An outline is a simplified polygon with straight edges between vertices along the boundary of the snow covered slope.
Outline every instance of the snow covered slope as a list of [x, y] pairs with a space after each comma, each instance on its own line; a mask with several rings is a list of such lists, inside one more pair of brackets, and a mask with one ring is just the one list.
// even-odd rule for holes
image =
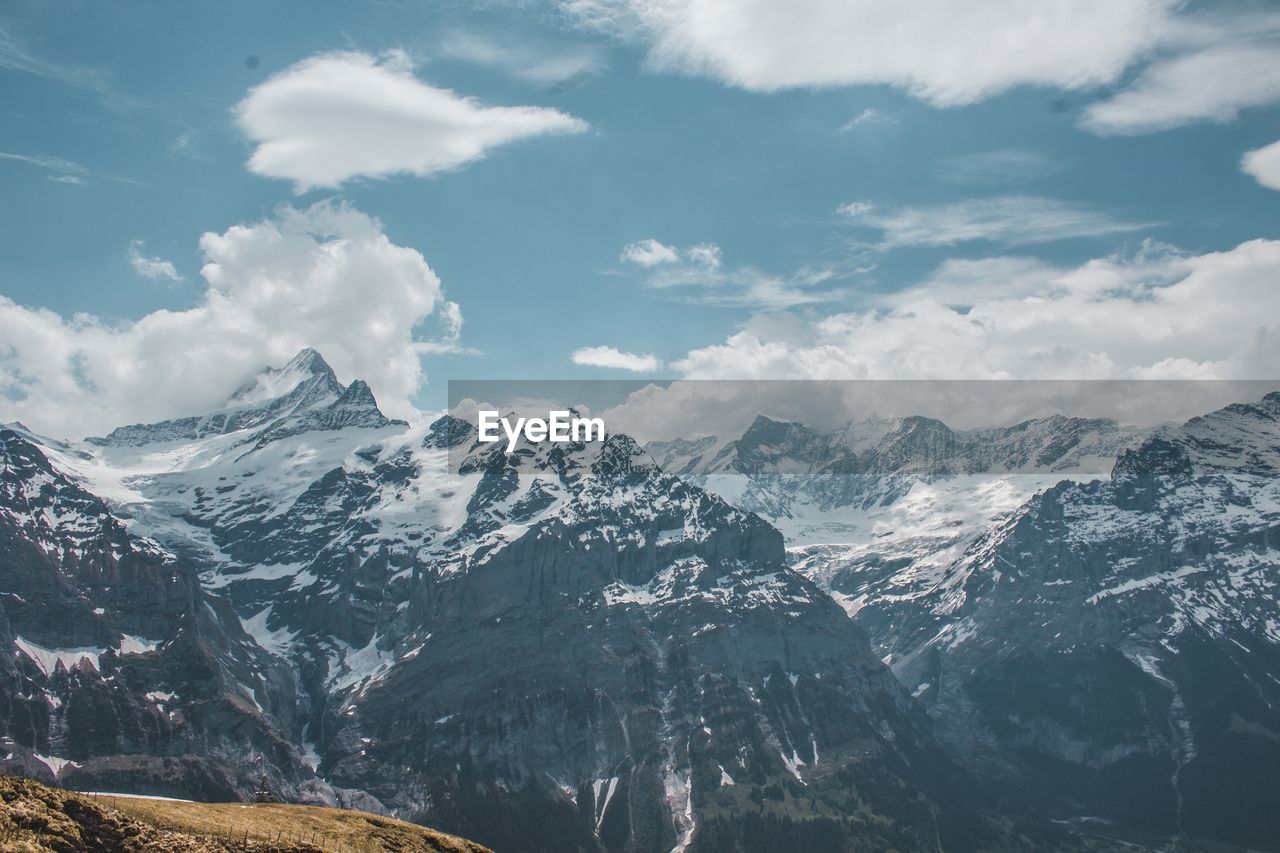
[[875, 615], [898, 606], [913, 607], [912, 601], [952, 582], [948, 569], [976, 539], [1006, 519], [1035, 494], [1065, 479], [1089, 480], [1106, 475], [1119, 451], [1139, 440], [1140, 433], [1105, 420], [1057, 416], [1024, 422], [1009, 428], [958, 431], [927, 417], [856, 420], [834, 433], [819, 433], [799, 423], [777, 422], [760, 415], [740, 439], [730, 441], [709, 437], [698, 440], [655, 443], [647, 447], [664, 468], [702, 485], [740, 507], [760, 513], [784, 533], [794, 567], [832, 594], [853, 615], [860, 614], [882, 656], [894, 650]]
[[202, 590], [192, 566], [152, 541], [130, 534], [105, 504], [56, 469], [36, 445], [14, 430], [0, 429], [0, 649], [0, 726], [8, 740], [0, 762], [6, 769], [73, 786], [154, 793], [189, 793], [211, 798], [234, 796], [257, 781], [256, 757], [262, 757], [277, 788], [293, 797], [324, 803], [334, 798], [289, 744], [298, 740], [301, 717], [296, 675], [287, 663], [266, 653], [244, 632], [227, 602]]
[[1233, 405], [1155, 434], [1117, 459], [1110, 481], [1059, 484], [1035, 499], [968, 549], [945, 573], [948, 581], [895, 616], [893, 667], [921, 700], [930, 705], [942, 734], [967, 760], [1022, 791], [1058, 801], [1064, 813], [1100, 814], [1162, 832], [1222, 839], [1267, 848], [1280, 834], [1273, 804], [1280, 795], [1280, 437], [1280, 393], [1251, 404]]

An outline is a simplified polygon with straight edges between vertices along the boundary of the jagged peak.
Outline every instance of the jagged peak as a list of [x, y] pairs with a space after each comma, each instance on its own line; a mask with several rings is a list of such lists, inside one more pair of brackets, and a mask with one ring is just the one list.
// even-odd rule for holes
[[378, 427], [405, 422], [387, 419], [382, 413], [368, 384], [362, 380], [354, 380], [349, 387], [339, 383], [332, 368], [314, 348], [304, 348], [282, 367], [264, 369], [232, 395], [225, 406], [205, 415], [182, 418], [151, 424], [138, 424], [118, 428], [104, 438], [90, 438], [90, 443], [106, 446], [118, 445], [137, 446], [158, 442], [195, 439], [253, 429], [259, 446], [274, 439], [313, 429], [335, 429], [347, 426]]
[[799, 422], [778, 420], [758, 413], [752, 422], [743, 434], [740, 441], [744, 443], [780, 438], [797, 433], [802, 435], [815, 434], [813, 429]]
[[31, 464], [44, 471], [48, 472], [52, 471], [46, 456], [27, 436], [8, 425], [0, 425], [0, 463], [6, 468], [12, 467], [20, 460], [24, 463]]
[[354, 404], [367, 405], [377, 408], [377, 403], [370, 387], [363, 379], [357, 379], [352, 382], [339, 397], [338, 403], [348, 405]]
[[314, 372], [327, 371], [332, 372], [329, 365], [318, 351], [311, 347], [304, 347], [287, 363], [283, 369], [306, 369]]
[[656, 465], [639, 444], [630, 435], [614, 433], [607, 436], [602, 445], [598, 456], [593, 466], [593, 472], [599, 477], [610, 479], [629, 474], [636, 471], [656, 469]]
[[344, 390], [332, 368], [316, 349], [306, 347], [301, 350], [281, 368], [266, 367], [239, 388], [228, 400], [227, 407], [253, 405], [288, 395], [304, 385], [322, 389], [339, 396]]
[[469, 440], [475, 431], [470, 422], [464, 419], [449, 414], [445, 414], [430, 424], [427, 435], [423, 438], [423, 446], [443, 449], [453, 447]]

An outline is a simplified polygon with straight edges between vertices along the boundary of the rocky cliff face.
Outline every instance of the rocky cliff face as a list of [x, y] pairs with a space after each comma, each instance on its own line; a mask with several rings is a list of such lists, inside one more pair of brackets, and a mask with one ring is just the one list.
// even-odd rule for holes
[[1031, 794], [1058, 802], [1064, 810], [1102, 815], [1170, 834], [1183, 833], [1266, 847], [1280, 835], [1273, 804], [1280, 789], [1280, 632], [1277, 621], [1277, 524], [1280, 520], [1280, 395], [1273, 394], [1252, 405], [1234, 405], [1157, 434], [1120, 456], [1109, 481], [1063, 483], [1047, 491], [972, 547], [951, 569], [952, 586], [920, 601], [914, 617], [902, 623], [895, 671], [931, 707], [943, 735], [969, 760]]
[[323, 770], [340, 785], [365, 785], [379, 798], [435, 823], [503, 847], [542, 846], [530, 828], [576, 826], [579, 849], [738, 849], [742, 814], [784, 821], [797, 833], [823, 832], [846, 843], [913, 848], [931, 845], [936, 832], [961, 849], [989, 835], [958, 789], [959, 775], [932, 745], [927, 722], [866, 647], [866, 639], [826, 595], [787, 568], [781, 537], [768, 524], [660, 471], [629, 438], [614, 436], [601, 446], [471, 453], [458, 464], [460, 473], [479, 477], [467, 509], [472, 528], [455, 534], [461, 562], [423, 578], [420, 607], [409, 606], [418, 627], [371, 677], [353, 686], [339, 711]]
[[0, 595], [0, 645], [9, 652], [0, 656], [0, 722], [5, 735], [3, 766], [49, 781], [86, 788], [188, 792], [211, 798], [235, 797], [257, 783], [259, 759], [283, 793], [322, 802], [329, 794], [292, 747], [298, 728], [296, 676], [286, 663], [267, 654], [245, 634], [227, 602], [203, 591], [193, 568], [151, 541], [130, 534], [104, 503], [54, 468], [41, 450], [20, 433], [0, 429], [0, 548], [3, 591]]
[[654, 447], [655, 455], [693, 480], [775, 521], [788, 536], [791, 563], [845, 606], [910, 692], [931, 711], [940, 736], [964, 764], [1032, 811], [1160, 836], [1206, 838], [1266, 849], [1280, 833], [1271, 809], [1280, 781], [1276, 705], [1280, 675], [1275, 534], [1280, 502], [1280, 396], [1270, 394], [1255, 404], [1237, 405], [1143, 437], [1104, 421], [1051, 418], [1006, 429], [958, 433], [927, 419], [855, 424], [832, 435], [760, 418], [738, 442], [704, 439]]

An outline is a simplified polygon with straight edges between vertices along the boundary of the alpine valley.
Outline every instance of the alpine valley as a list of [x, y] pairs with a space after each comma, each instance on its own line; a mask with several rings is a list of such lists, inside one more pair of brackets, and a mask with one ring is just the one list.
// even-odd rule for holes
[[0, 435], [0, 735], [0, 768], [77, 789], [230, 800], [249, 798], [263, 775], [278, 798], [385, 811], [508, 851], [1280, 849], [1280, 618], [1276, 600], [1280, 526], [1280, 393], [1225, 408], [1178, 426], [1140, 432], [1103, 420], [1056, 416], [1004, 428], [962, 431], [925, 418], [855, 420], [834, 433], [759, 417], [741, 437], [698, 437], [641, 446], [622, 433], [591, 443], [484, 445], [470, 422], [449, 416], [414, 425], [384, 417], [365, 382], [342, 385], [318, 353], [306, 349], [282, 368], [263, 370], [216, 411], [73, 442], [47, 438], [12, 423]]

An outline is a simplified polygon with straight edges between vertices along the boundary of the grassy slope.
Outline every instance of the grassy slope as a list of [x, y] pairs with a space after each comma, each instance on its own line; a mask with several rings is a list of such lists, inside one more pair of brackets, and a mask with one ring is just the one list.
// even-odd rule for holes
[[402, 851], [430, 851], [434, 853], [485, 853], [485, 848], [468, 841], [401, 821], [357, 811], [277, 804], [204, 804], [120, 797], [90, 797], [52, 788], [24, 779], [0, 776], [0, 849], [21, 851], [64, 850], [255, 851], [290, 853]]

